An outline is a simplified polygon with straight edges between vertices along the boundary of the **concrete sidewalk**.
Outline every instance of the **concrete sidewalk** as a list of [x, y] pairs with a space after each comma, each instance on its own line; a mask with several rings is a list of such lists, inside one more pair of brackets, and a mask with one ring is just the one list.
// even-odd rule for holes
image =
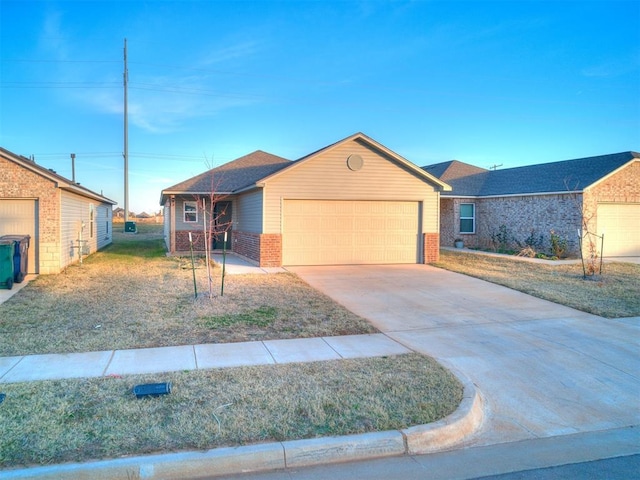
[[77, 353], [29, 355], [24, 356], [0, 357], [0, 384], [42, 380], [140, 374], [242, 366], [307, 362], [404, 354], [411, 351], [382, 333], [361, 335], [275, 340], [221, 344], [190, 345], [124, 350], [113, 350]]
[[[171, 479], [203, 477], [306, 467], [341, 462], [431, 453], [456, 446], [479, 429], [484, 417], [483, 397], [469, 380], [457, 374], [463, 386], [463, 399], [457, 410], [447, 417], [431, 424], [411, 426], [405, 429], [334, 437], [326, 437], [188, 452], [140, 456], [91, 462], [19, 469], [0, 470], [0, 477], [8, 479], [99, 479], [130, 478]], [[53, 379], [123, 375], [230, 367], [248, 365], [274, 364], [397, 355], [411, 353], [409, 349], [383, 334], [357, 335], [221, 344], [196, 345], [80, 353], [0, 357], [0, 391], [6, 383]]]

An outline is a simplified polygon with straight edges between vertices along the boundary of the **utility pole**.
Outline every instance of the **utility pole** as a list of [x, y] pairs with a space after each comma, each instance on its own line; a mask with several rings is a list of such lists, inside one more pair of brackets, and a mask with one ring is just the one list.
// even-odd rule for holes
[[124, 154], [123, 152], [124, 160], [124, 216], [125, 226], [128, 219], [129, 212], [128, 185], [128, 78], [127, 55], [127, 41], [125, 37], [124, 42], [124, 72], [123, 76], [124, 82]]

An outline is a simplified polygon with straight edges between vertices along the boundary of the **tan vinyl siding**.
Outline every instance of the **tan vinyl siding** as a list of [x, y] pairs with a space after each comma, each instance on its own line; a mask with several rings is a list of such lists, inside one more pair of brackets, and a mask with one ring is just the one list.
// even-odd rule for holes
[[241, 195], [236, 200], [236, 204], [233, 209], [233, 229], [239, 231], [253, 233], [262, 233], [262, 208], [263, 204], [262, 199], [262, 190], [256, 190], [256, 191]]
[[112, 209], [111, 205], [104, 204], [102, 205], [98, 205], [96, 209], [97, 219], [96, 229], [97, 233], [97, 249], [100, 249], [112, 243]]
[[[422, 217], [422, 228], [424, 232], [438, 232], [438, 191], [420, 178], [380, 152], [357, 141], [351, 141], [324, 152], [316, 157], [293, 166], [281, 174], [267, 181], [265, 191], [265, 206], [264, 233], [282, 233], [282, 203], [286, 199], [349, 200], [414, 201], [423, 202]], [[352, 171], [347, 167], [346, 160], [352, 154], [361, 155], [364, 164], [360, 170]]]
[[[92, 253], [97, 250], [97, 235], [96, 231], [97, 209], [97, 205], [85, 198], [68, 192], [62, 192], [61, 199], [61, 241], [60, 264], [61, 269], [79, 260], [78, 248], [72, 248], [72, 246], [78, 246], [78, 239], [82, 238], [83, 241], [87, 241], [88, 252]], [[93, 205], [94, 217], [93, 223], [91, 222], [90, 215], [90, 209]]]

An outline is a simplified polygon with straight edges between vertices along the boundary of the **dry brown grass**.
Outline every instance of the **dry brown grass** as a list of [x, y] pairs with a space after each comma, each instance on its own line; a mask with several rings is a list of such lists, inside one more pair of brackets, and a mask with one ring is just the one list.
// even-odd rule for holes
[[595, 280], [591, 279], [587, 280], [583, 279], [582, 264], [544, 264], [527, 262], [506, 256], [499, 257], [453, 251], [441, 251], [440, 261], [434, 265], [445, 269], [472, 276], [521, 291], [525, 293], [607, 318], [616, 318], [640, 316], [640, 265], [628, 263], [605, 263], [602, 276]]
[[[7, 396], [0, 409], [0, 468], [85, 460], [191, 449], [205, 449], [269, 441], [277, 441], [398, 429], [439, 420], [456, 409], [462, 397], [462, 387], [452, 375], [431, 359], [415, 354], [392, 357], [239, 368], [154, 375], [8, 384], [1, 387]], [[161, 397], [136, 399], [131, 390], [137, 383], [172, 382], [172, 393]]]
[[[193, 279], [189, 261], [165, 257], [160, 228], [152, 225], [142, 227], [139, 235], [115, 234], [113, 245], [87, 258], [82, 265], [71, 266], [63, 274], [38, 277], [7, 302], [0, 306], [0, 356], [46, 353], [60, 353], [180, 345], [372, 333], [376, 331], [369, 323], [313, 289], [293, 274], [247, 275], [226, 275], [224, 296], [220, 296], [220, 268], [214, 271], [214, 298], [203, 295], [194, 300]], [[206, 269], [196, 269], [199, 293], [208, 292]]]
[[[435, 421], [454, 411], [461, 399], [462, 387], [456, 378], [428, 357], [413, 354], [391, 357], [183, 372], [150, 375], [1, 384], [6, 397], [0, 408], [0, 469], [160, 452], [200, 449], [395, 429]], [[88, 258], [83, 265], [70, 267], [61, 275], [39, 277], [0, 307], [0, 356], [38, 353], [83, 351], [186, 344], [366, 333], [376, 332], [364, 319], [356, 316], [290, 274], [228, 276], [223, 297], [193, 299], [192, 274], [179, 259], [166, 258], [158, 229], [140, 225], [140, 235], [116, 234], [113, 246]], [[133, 385], [152, 382], [172, 382], [172, 394], [156, 398], [136, 399], [132, 392]], [[205, 269], [198, 270], [199, 291], [207, 291]]]

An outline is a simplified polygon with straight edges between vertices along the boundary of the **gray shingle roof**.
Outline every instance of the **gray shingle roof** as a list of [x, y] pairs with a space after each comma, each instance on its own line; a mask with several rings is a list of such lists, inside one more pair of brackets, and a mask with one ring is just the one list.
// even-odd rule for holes
[[211, 191], [213, 186], [218, 193], [232, 193], [251, 186], [261, 179], [291, 164], [289, 160], [259, 150], [242, 157], [179, 183], [163, 190], [163, 196], [168, 193], [206, 193]]
[[613, 154], [527, 166], [498, 170], [486, 170], [456, 161], [446, 162], [423, 167], [423, 169], [451, 185], [453, 189], [449, 192], [443, 192], [442, 196], [492, 196], [577, 191], [581, 191], [634, 159], [640, 159], [640, 154], [631, 151]]

